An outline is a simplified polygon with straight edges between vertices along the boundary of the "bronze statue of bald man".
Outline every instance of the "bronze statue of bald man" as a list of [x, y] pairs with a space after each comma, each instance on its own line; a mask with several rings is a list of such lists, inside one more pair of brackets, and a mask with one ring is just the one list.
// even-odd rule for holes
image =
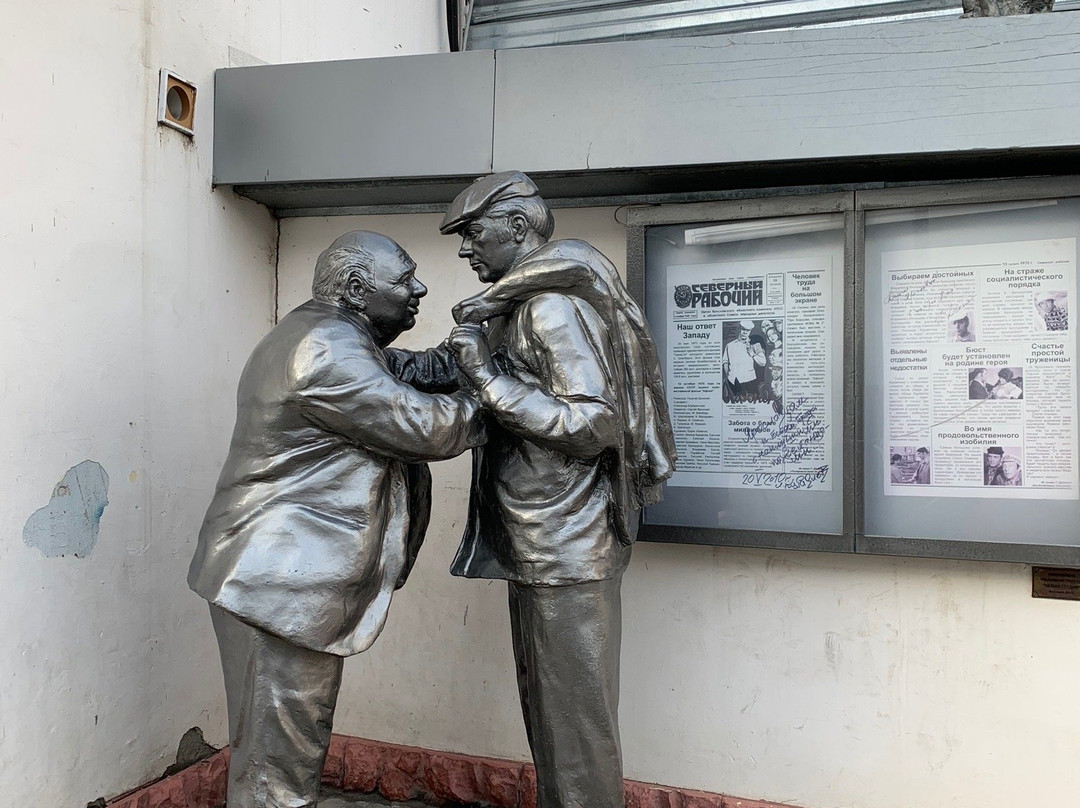
[[285, 316], [255, 348], [239, 380], [236, 423], [230, 449], [202, 527], [187, 581], [209, 603], [223, 665], [230, 731], [229, 808], [315, 807], [345, 657], [368, 649], [383, 628], [393, 591], [404, 583], [426, 529], [430, 510], [430, 476], [424, 461], [450, 458], [484, 442], [476, 400], [456, 391], [457, 371], [445, 347], [415, 354], [387, 347], [401, 332], [412, 327], [426, 288], [415, 276], [416, 265], [394, 240], [361, 230], [341, 236], [322, 253], [316, 264], [311, 299]]

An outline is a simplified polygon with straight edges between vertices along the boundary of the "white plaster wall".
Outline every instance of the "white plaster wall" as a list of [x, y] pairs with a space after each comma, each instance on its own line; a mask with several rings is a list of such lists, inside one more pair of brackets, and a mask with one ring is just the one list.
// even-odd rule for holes
[[[1027, 566], [640, 544], [625, 581], [622, 718], [626, 773], [631, 778], [819, 808], [1011, 808], [1016, 805], [1080, 805], [1080, 707], [1076, 671], [1080, 669], [1080, 604], [1032, 600]], [[528, 754], [516, 700], [503, 584], [453, 579], [447, 572], [466, 512], [469, 460], [460, 458], [434, 465], [434, 512], [428, 540], [410, 581], [395, 599], [385, 631], [371, 650], [348, 661], [335, 729], [344, 733], [445, 750], [524, 759]], [[417, 325], [399, 343], [420, 348], [439, 342], [451, 326], [449, 306], [480, 286], [456, 254], [457, 240], [437, 235], [438, 214], [283, 220], [280, 267], [282, 312], [307, 299], [314, 258], [333, 238], [352, 228], [376, 229], [397, 239], [419, 263], [418, 275], [430, 288]], [[609, 209], [557, 211], [557, 237], [586, 237], [622, 265], [625, 233]]]
[[[110, 4], [40, 0], [5, 4], [0, 32], [0, 257], [0, 379], [3, 407], [0, 423], [0, 599], [0, 804], [24, 806], [82, 805], [99, 796], [112, 796], [158, 776], [173, 759], [181, 733], [198, 723], [216, 744], [225, 743], [223, 698], [215, 646], [204, 603], [186, 589], [185, 575], [199, 525], [228, 445], [237, 377], [251, 348], [273, 323], [277, 222], [260, 206], [211, 188], [213, 70], [250, 55], [265, 61], [358, 57], [445, 49], [439, 0], [229, 0], [116, 0]], [[112, 481], [96, 547], [87, 558], [50, 558], [23, 543], [22, 528], [70, 467], [88, 459], [102, 464]], [[195, 141], [155, 124], [158, 67], [170, 67], [199, 86]]]

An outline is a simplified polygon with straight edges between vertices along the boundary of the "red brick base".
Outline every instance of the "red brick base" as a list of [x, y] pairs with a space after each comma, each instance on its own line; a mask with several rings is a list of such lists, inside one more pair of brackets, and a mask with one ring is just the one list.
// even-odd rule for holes
[[229, 753], [226, 748], [209, 757], [175, 774], [142, 787], [108, 804], [109, 808], [219, 808], [225, 801]]
[[[449, 802], [487, 805], [496, 808], [535, 808], [536, 794], [535, 772], [531, 765], [505, 760], [455, 754], [334, 734], [323, 774], [324, 784], [348, 791], [377, 792], [387, 799], [397, 801], [417, 799], [437, 805]], [[220, 808], [225, 798], [228, 749], [167, 778], [157, 781], [108, 804], [110, 808]], [[626, 780], [626, 808], [785, 808], [777, 803], [741, 799], [723, 795]]]

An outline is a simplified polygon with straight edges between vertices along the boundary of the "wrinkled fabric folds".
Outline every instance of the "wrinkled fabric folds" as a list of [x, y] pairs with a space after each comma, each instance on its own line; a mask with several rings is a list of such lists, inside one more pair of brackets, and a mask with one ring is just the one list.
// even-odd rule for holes
[[[613, 356], [618, 368], [623, 439], [614, 491], [621, 513], [628, 515], [661, 499], [660, 484], [673, 474], [677, 457], [657, 351], [642, 310], [627, 291], [613, 264], [594, 247], [580, 240], [558, 240], [543, 245], [486, 290], [461, 304], [465, 322], [483, 320], [508, 313], [521, 303], [543, 293], [556, 292], [585, 300], [602, 318], [611, 332], [611, 343], [618, 348]], [[636, 527], [623, 519], [619, 539], [630, 544], [636, 535]]]
[[403, 584], [423, 538], [430, 512], [430, 478], [425, 461], [453, 457], [483, 441], [477, 402], [464, 394], [425, 393], [419, 387], [444, 388], [457, 368], [437, 352], [417, 353], [381, 349], [362, 318], [340, 307], [311, 300], [285, 316], [254, 350], [239, 383], [237, 417], [230, 450], [201, 530], [187, 582], [198, 595], [247, 622], [303, 648], [345, 656], [366, 650], [382, 630], [394, 588]]

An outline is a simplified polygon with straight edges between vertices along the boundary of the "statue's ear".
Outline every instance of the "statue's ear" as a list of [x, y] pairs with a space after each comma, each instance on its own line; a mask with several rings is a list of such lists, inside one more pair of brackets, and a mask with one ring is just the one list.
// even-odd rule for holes
[[513, 213], [508, 220], [508, 224], [511, 232], [516, 243], [522, 243], [528, 235], [529, 229], [529, 225], [527, 220], [523, 214], [519, 213]]
[[366, 307], [366, 295], [368, 290], [361, 277], [360, 273], [356, 270], [352, 270], [348, 274], [346, 279], [345, 286], [342, 296], [348, 306], [358, 311], [363, 311]]

